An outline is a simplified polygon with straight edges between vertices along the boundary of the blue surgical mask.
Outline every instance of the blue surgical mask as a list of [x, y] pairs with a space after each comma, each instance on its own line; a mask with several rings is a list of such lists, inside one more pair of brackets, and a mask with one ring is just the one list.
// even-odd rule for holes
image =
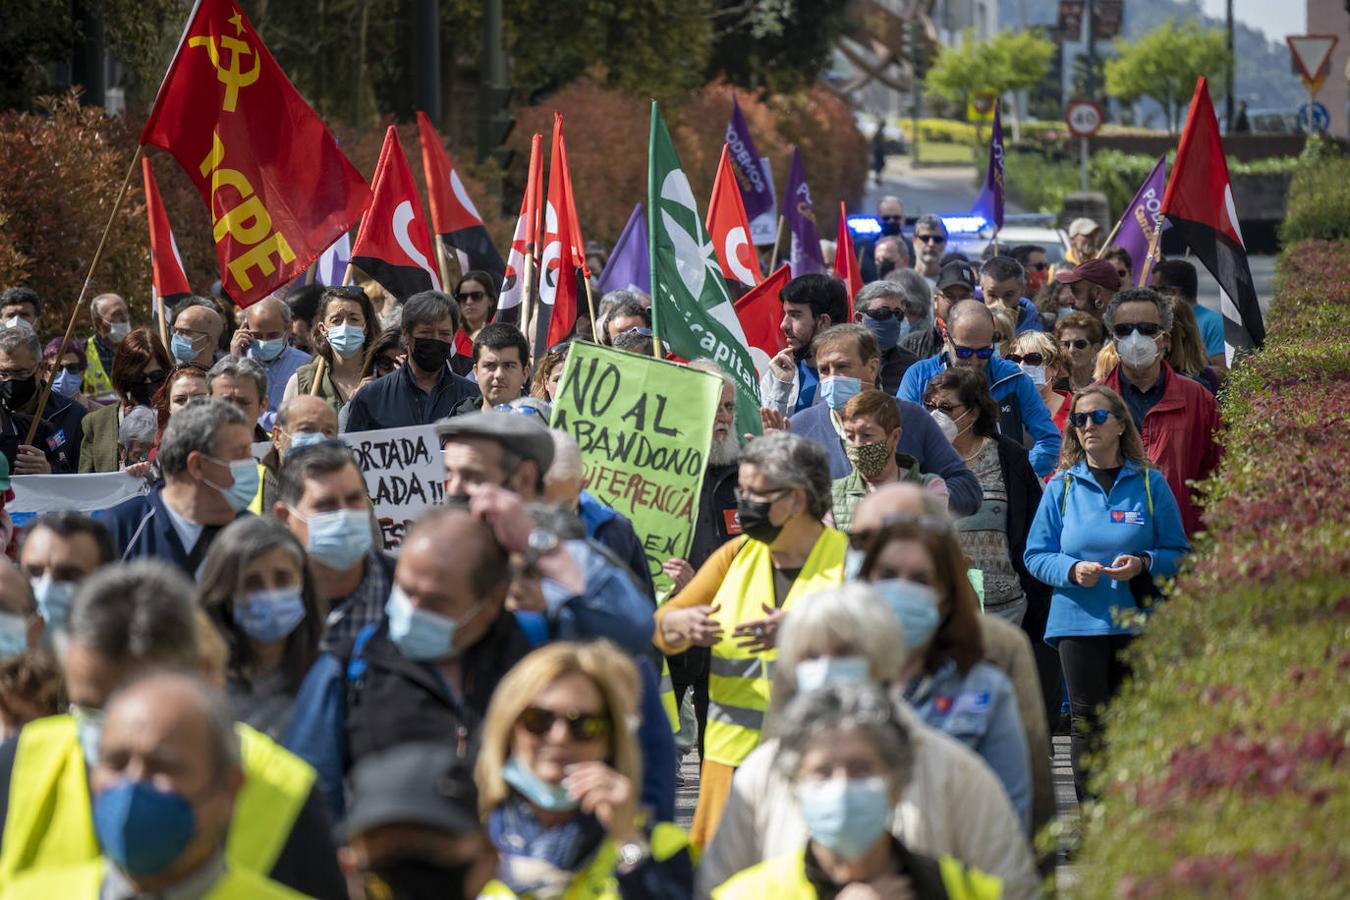
[[367, 555], [373, 543], [369, 514], [363, 510], [351, 510], [343, 509], [329, 512], [317, 513], [305, 519], [308, 529], [307, 551], [312, 559], [334, 570], [346, 571]]
[[804, 660], [796, 665], [795, 672], [797, 688], [800, 693], [809, 693], [831, 684], [848, 683], [852, 684], [869, 682], [870, 668], [868, 660], [861, 656], [851, 655], [836, 657], [819, 657], [814, 659]]
[[232, 613], [235, 622], [250, 638], [261, 643], [274, 643], [285, 639], [301, 624], [306, 614], [300, 588], [294, 587], [263, 591], [258, 591], [247, 594], [243, 601], [234, 603]]
[[386, 608], [389, 636], [404, 656], [416, 662], [433, 662], [453, 657], [457, 654], [454, 639], [460, 621], [432, 612], [415, 608], [401, 587], [396, 584], [392, 588]]
[[52, 390], [60, 396], [66, 398], [74, 396], [81, 389], [82, 378], [80, 374], [71, 373], [62, 368], [52, 380]]
[[892, 814], [892, 806], [887, 782], [882, 776], [856, 779], [837, 778], [821, 781], [805, 781], [798, 784], [797, 795], [811, 839], [848, 860], [858, 859], [871, 849], [886, 831]]
[[74, 582], [55, 581], [49, 572], [31, 581], [39, 612], [49, 630], [65, 630], [74, 600], [76, 588]]
[[91, 771], [97, 763], [102, 729], [105, 716], [102, 710], [72, 704], [69, 709], [70, 714], [76, 725], [78, 740], [86, 766]]
[[227, 462], [208, 456], [206, 458], [221, 465], [228, 465], [233, 479], [233, 484], [228, 487], [221, 487], [207, 480], [206, 483], [222, 494], [232, 510], [239, 512], [247, 508], [257, 495], [260, 482], [257, 462], [251, 458], [234, 460]]
[[847, 376], [830, 376], [820, 380], [818, 388], [822, 401], [828, 405], [835, 412], [841, 411], [850, 399], [857, 395], [861, 390], [861, 383], [859, 379]]
[[177, 792], [160, 790], [149, 782], [126, 780], [96, 794], [92, 798], [93, 823], [103, 855], [123, 871], [133, 876], [150, 876], [162, 873], [175, 863], [194, 839], [196, 828], [195, 814], [190, 803]]
[[328, 328], [326, 338], [329, 345], [340, 357], [347, 359], [359, 353], [365, 343], [365, 335], [364, 330], [353, 325], [341, 325]]
[[1058, 309], [1058, 318], [1062, 319], [1075, 311], [1075, 308], [1071, 306], [1060, 306]]
[[309, 445], [321, 443], [329, 439], [321, 432], [295, 432], [290, 435], [290, 444], [288, 453]]
[[283, 337], [270, 340], [254, 340], [252, 346], [253, 352], [255, 356], [265, 362], [271, 362], [281, 355], [286, 347], [286, 339]]
[[28, 623], [24, 617], [14, 613], [0, 612], [0, 659], [7, 659], [17, 656], [26, 649]]
[[555, 785], [543, 780], [513, 754], [503, 766], [502, 775], [504, 781], [518, 792], [528, 801], [541, 809], [551, 812], [565, 812], [575, 810], [579, 804], [562, 785]]
[[895, 347], [898, 343], [902, 334], [902, 324], [905, 320], [903, 315], [893, 315], [883, 320], [875, 319], [865, 314], [862, 317], [862, 322], [874, 335], [880, 348], [883, 352]]
[[175, 334], [171, 340], [171, 354], [178, 363], [183, 364], [192, 362], [198, 354], [191, 339], [181, 335]]
[[912, 651], [927, 644], [935, 633], [940, 622], [937, 594], [931, 587], [902, 579], [889, 579], [874, 582], [870, 585], [889, 605], [902, 626], [907, 651]]

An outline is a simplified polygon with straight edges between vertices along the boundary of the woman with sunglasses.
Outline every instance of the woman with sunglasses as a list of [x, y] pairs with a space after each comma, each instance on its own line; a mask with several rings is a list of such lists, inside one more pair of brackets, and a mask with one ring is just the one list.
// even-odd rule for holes
[[117, 402], [88, 414], [82, 421], [83, 435], [80, 450], [79, 473], [118, 472], [118, 431], [122, 418], [136, 406], [154, 404], [173, 366], [172, 360], [160, 341], [148, 328], [132, 330], [121, 342], [114, 357], [111, 374]]
[[[373, 303], [363, 289], [354, 286], [328, 287], [319, 300], [310, 334], [310, 341], [314, 359], [300, 367], [286, 385], [283, 402], [297, 395], [313, 394], [324, 400], [336, 413], [349, 401], [361, 384], [365, 348], [371, 344], [377, 332], [378, 322]], [[323, 373], [316, 390], [315, 381], [319, 376], [321, 365]]]
[[1054, 337], [1060, 349], [1065, 355], [1065, 376], [1053, 385], [1058, 390], [1077, 391], [1093, 383], [1096, 359], [1104, 337], [1103, 327], [1100, 321], [1083, 312], [1068, 312], [1057, 319], [1054, 330]]
[[651, 823], [639, 806], [642, 761], [632, 725], [637, 719], [638, 671], [626, 655], [605, 641], [583, 644], [556, 642], [527, 655], [502, 679], [487, 710], [475, 771], [480, 808], [500, 857], [498, 878], [479, 895], [483, 897], [560, 897], [689, 898], [693, 889], [693, 869], [686, 834], [671, 823]]
[[1037, 387], [1042, 400], [1045, 404], [1057, 429], [1062, 434], [1066, 425], [1071, 395], [1068, 391], [1057, 389], [1054, 385], [1067, 374], [1063, 363], [1067, 356], [1060, 352], [1058, 344], [1051, 335], [1041, 332], [1026, 332], [1015, 337], [1011, 344], [1007, 359], [1018, 365]]
[[452, 370], [465, 377], [473, 367], [473, 344], [480, 330], [494, 318], [498, 300], [496, 280], [489, 272], [473, 270], [464, 274], [457, 283], [454, 293], [462, 314], [462, 324], [454, 336], [455, 353], [450, 362]]
[[50, 380], [53, 394], [81, 407], [88, 413], [102, 408], [102, 404], [83, 393], [82, 389], [87, 363], [84, 345], [72, 340], [66, 345], [64, 354], [57, 361], [57, 354], [62, 348], [62, 338], [55, 338], [44, 347], [42, 363], [39, 372], [39, 380]]
[[1058, 472], [1050, 479], [1028, 536], [1025, 560], [1029, 572], [1054, 590], [1044, 640], [1057, 648], [1068, 687], [1072, 722], [1071, 747], [1076, 791], [1080, 800], [1088, 796], [1084, 757], [1100, 742], [1098, 710], [1113, 697], [1129, 670], [1119, 657], [1141, 625], [1139, 599], [1154, 594], [1153, 579], [1173, 576], [1189, 547], [1176, 501], [1163, 474], [1148, 464], [1137, 429], [1122, 398], [1106, 386], [1091, 386], [1075, 394]]

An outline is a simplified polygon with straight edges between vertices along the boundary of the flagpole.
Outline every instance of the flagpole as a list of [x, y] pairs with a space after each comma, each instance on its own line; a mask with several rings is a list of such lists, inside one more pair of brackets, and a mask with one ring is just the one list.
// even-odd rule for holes
[[166, 351], [170, 346], [167, 327], [167, 314], [164, 300], [161, 296], [155, 303], [156, 308], [155, 310], [159, 334], [162, 343]]
[[[592, 331], [592, 335], [594, 338], [594, 329], [596, 326], [596, 314], [593, 296], [591, 281], [590, 277], [584, 277], [585, 290]], [[586, 274], [587, 270], [583, 268], [583, 274]]]
[[[84, 303], [90, 287], [93, 274], [101, 258], [114, 221], [122, 203], [144, 148], [138, 143], [124, 179], [117, 193], [106, 224], [89, 267], [76, 303], [73, 308], [60, 346], [56, 358], [59, 363], [70, 344], [76, 319]], [[48, 378], [42, 390], [25, 439], [23, 444], [31, 446], [51, 392], [53, 379]], [[161, 301], [161, 324], [162, 320], [163, 301]]]
[[522, 328], [527, 336], [533, 336], [532, 321], [535, 314], [535, 305], [533, 296], [534, 280], [533, 254], [524, 254], [522, 264], [522, 283], [521, 316], [520, 320]]
[[1154, 260], [1156, 257], [1162, 229], [1160, 221], [1155, 228], [1154, 233], [1150, 241], [1148, 252], [1141, 271], [1139, 282], [1135, 287], [1142, 288], [1147, 286], [1150, 278]]
[[[319, 363], [316, 368], [315, 377], [308, 392], [310, 396], [317, 396], [322, 381], [326, 374], [327, 364], [327, 359], [322, 354], [318, 354]], [[350, 260], [346, 267], [342, 281], [342, 286], [347, 286], [351, 284], [353, 273], [353, 265]], [[330, 344], [330, 352], [334, 352], [332, 350]]]
[[1100, 259], [1109, 247], [1121, 228], [1123, 217], [1122, 220], [1118, 220], [1113, 228], [1094, 256], [1094, 259]]
[[437, 262], [443, 292], [450, 293], [450, 286], [448, 256], [442, 236], [438, 234], [434, 237]]
[[774, 271], [777, 267], [778, 253], [785, 224], [785, 217], [780, 215], [771, 254], [769, 268], [770, 272]]

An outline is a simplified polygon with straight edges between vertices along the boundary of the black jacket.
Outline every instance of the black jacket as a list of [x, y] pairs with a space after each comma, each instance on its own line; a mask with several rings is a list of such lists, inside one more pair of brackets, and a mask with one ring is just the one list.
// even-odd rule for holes
[[943, 342], [935, 324], [933, 327], [910, 333], [901, 340], [900, 347], [914, 354], [917, 359], [927, 359], [939, 353], [942, 349]]
[[1033, 643], [1043, 637], [1045, 618], [1048, 614], [1051, 592], [1050, 588], [1033, 577], [1023, 561], [1028, 533], [1042, 497], [1042, 482], [1031, 467], [1027, 450], [1018, 441], [1000, 433], [997, 446], [1002, 476], [1008, 498], [1007, 523], [1007, 537], [1011, 559], [1028, 602], [1028, 608], [1024, 621], [1024, 628], [1028, 620], [1034, 625], [1039, 620], [1040, 633], [1033, 636]]
[[709, 465], [704, 476], [695, 526], [687, 561], [696, 571], [726, 541], [740, 533], [739, 528], [732, 525], [737, 507], [735, 490], [738, 486], [738, 462], [720, 466]]
[[449, 416], [455, 407], [466, 398], [480, 396], [477, 385], [455, 374], [448, 368], [443, 370], [440, 378], [430, 394], [423, 392], [415, 383], [409, 370], [409, 364], [405, 364], [392, 372], [373, 381], [357, 392], [351, 400], [345, 431], [350, 432], [430, 424]]
[[899, 344], [881, 353], [880, 379], [883, 391], [892, 396], [897, 394], [902, 379], [907, 369], [920, 359], [913, 353]]

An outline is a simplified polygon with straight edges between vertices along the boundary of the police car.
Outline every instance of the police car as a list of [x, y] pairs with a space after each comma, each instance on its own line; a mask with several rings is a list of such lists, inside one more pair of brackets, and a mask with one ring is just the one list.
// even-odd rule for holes
[[[1007, 254], [1012, 248], [1022, 244], [1033, 244], [1044, 248], [1048, 260], [1052, 265], [1063, 261], [1065, 252], [1070, 246], [1066, 232], [1056, 226], [1056, 215], [1049, 213], [1006, 214], [1003, 228], [998, 231], [998, 242], [1002, 253]], [[985, 249], [994, 237], [994, 226], [981, 215], [941, 215], [950, 237], [945, 252], [961, 252], [977, 264]], [[850, 215], [847, 219], [850, 230], [856, 237], [872, 240], [881, 234], [881, 224], [874, 215]], [[908, 220], [903, 230], [904, 236], [912, 242], [913, 220]]]

